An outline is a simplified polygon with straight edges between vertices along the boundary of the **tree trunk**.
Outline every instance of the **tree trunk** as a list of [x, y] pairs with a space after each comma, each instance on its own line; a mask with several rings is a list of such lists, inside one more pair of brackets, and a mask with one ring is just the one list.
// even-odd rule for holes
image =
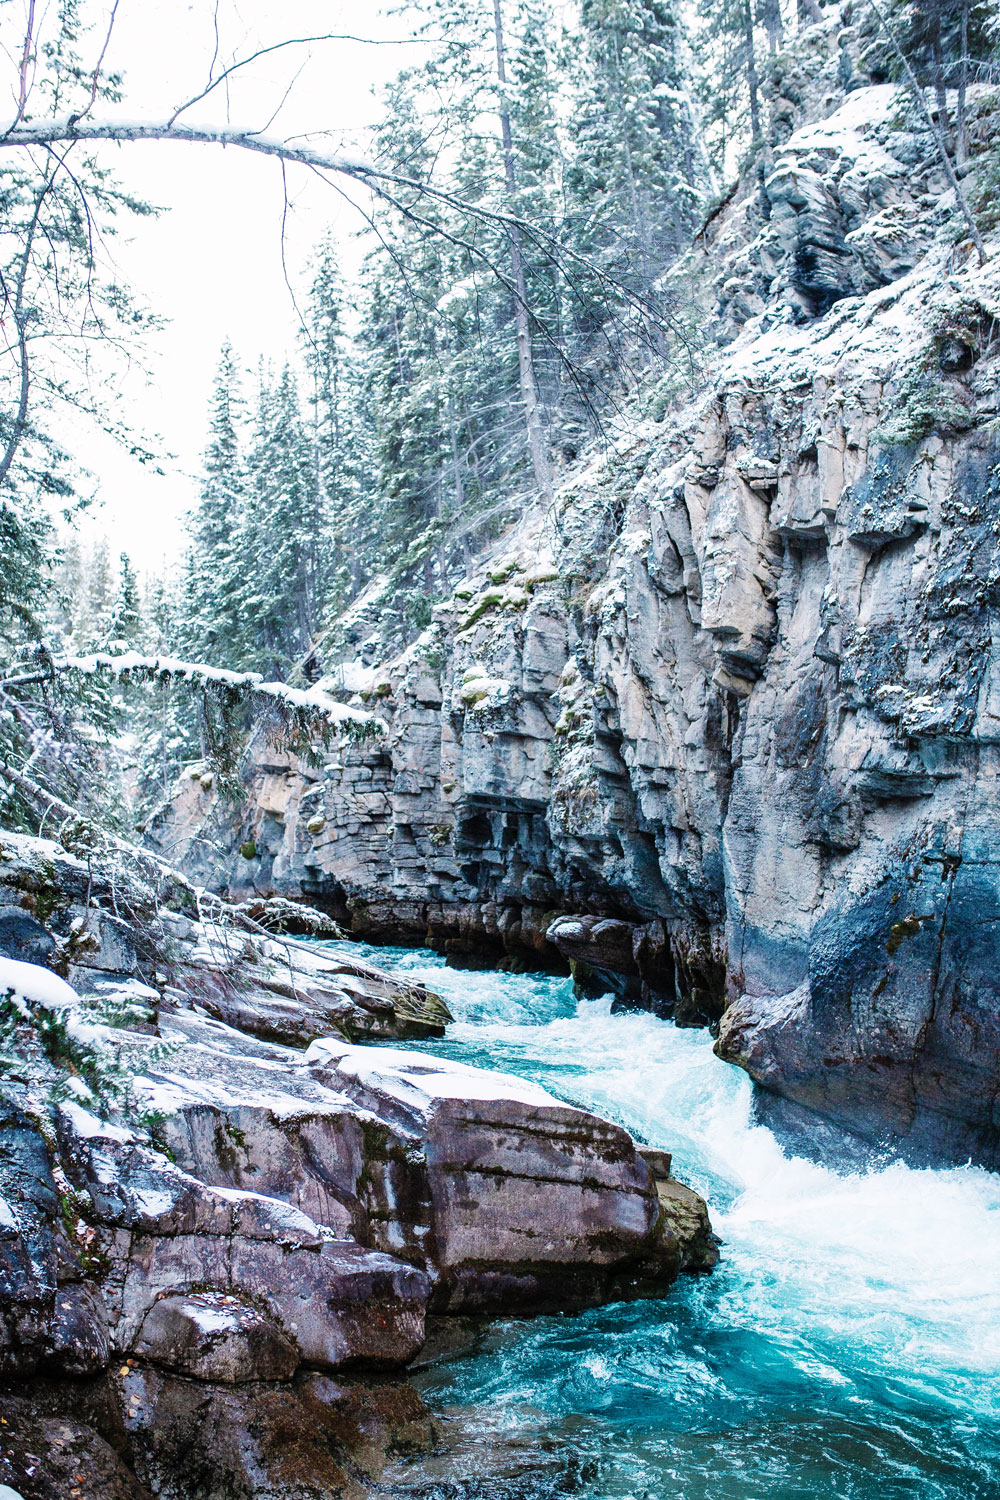
[[762, 0], [761, 15], [767, 34], [769, 51], [772, 56], [776, 53], [783, 37], [783, 29], [780, 6], [780, 0]]
[[460, 457], [453, 399], [449, 394], [448, 404], [450, 444], [451, 448], [455, 510], [457, 515], [464, 516], [466, 507], [466, 497]]
[[744, 0], [743, 9], [744, 43], [744, 58], [748, 89], [752, 140], [755, 148], [762, 142], [759, 99], [759, 85], [756, 60], [753, 17], [751, 0]]
[[[519, 379], [534, 477], [538, 489], [547, 500], [552, 499], [552, 477], [548, 454], [547, 437], [543, 424], [531, 346], [530, 325], [520, 232], [516, 225], [510, 223], [507, 230], [511, 256], [511, 266], [515, 295], [515, 323], [519, 365]], [[515, 215], [517, 184], [510, 117], [505, 98], [506, 80], [504, 38], [500, 0], [494, 0], [495, 34], [498, 80], [500, 87], [500, 118], [504, 156], [508, 211]]]
[[960, 16], [960, 53], [957, 86], [956, 115], [956, 161], [958, 165], [964, 165], [968, 156], [968, 131], [966, 106], [968, 77], [968, 44], [969, 0], [962, 0]]
[[934, 30], [932, 45], [932, 75], [938, 111], [938, 117], [942, 133], [946, 142], [951, 130], [943, 65], [940, 34], [940, 23], [936, 20]]
[[950, 159], [944, 134], [939, 121], [935, 121], [928, 107], [920, 82], [877, 0], [869, 0], [881, 28], [897, 56], [914, 99], [925, 118], [936, 145], [948, 180], [955, 194], [957, 204], [964, 218], [981, 265], [985, 265], [988, 259], [983, 239]]

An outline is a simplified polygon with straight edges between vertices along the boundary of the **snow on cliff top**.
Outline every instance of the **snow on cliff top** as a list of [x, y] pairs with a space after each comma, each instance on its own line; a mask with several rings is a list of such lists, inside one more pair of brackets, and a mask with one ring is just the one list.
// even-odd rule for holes
[[[928, 337], [928, 309], [946, 293], [966, 290], [1000, 309], [1000, 256], [980, 267], [971, 253], [963, 265], [952, 243], [942, 237], [910, 272], [866, 294], [842, 297], [824, 317], [799, 324], [773, 322], [774, 312], [752, 320], [724, 355], [718, 370], [724, 384], [734, 378], [787, 388], [824, 378], [885, 378], [901, 368], [908, 359], [923, 355]], [[775, 169], [803, 167], [812, 152], [836, 153], [857, 172], [878, 176], [906, 176], [906, 168], [870, 135], [888, 120], [901, 99], [896, 85], [878, 85], [854, 91], [828, 118], [796, 130], [779, 152]]]
[[865, 138], [865, 132], [886, 122], [899, 102], [899, 90], [895, 84], [884, 84], [858, 89], [849, 94], [842, 104], [825, 119], [797, 128], [780, 150], [779, 155], [795, 154], [813, 149], [836, 149], [842, 154], [853, 158], [869, 154], [888, 163], [894, 160], [878, 144]]

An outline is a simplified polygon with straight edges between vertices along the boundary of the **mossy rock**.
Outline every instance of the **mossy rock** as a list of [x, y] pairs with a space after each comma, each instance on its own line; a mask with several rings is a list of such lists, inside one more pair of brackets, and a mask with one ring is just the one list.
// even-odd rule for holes
[[462, 629], [467, 629], [484, 615], [501, 604], [504, 599], [504, 592], [498, 587], [487, 591], [480, 595], [472, 608], [462, 621]]

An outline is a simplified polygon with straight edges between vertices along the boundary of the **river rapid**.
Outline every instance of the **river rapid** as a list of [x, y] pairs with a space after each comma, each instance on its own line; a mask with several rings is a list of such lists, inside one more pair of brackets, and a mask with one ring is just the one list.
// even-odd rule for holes
[[493, 1323], [470, 1349], [418, 1374], [421, 1392], [449, 1435], [441, 1457], [400, 1469], [394, 1494], [528, 1500], [573, 1493], [587, 1500], [905, 1500], [998, 1500], [1000, 1490], [1000, 1177], [974, 1168], [915, 1170], [899, 1163], [841, 1171], [786, 1154], [769, 1129], [754, 1122], [752, 1085], [744, 1074], [714, 1058], [709, 1037], [642, 1014], [612, 1015], [610, 999], [579, 1002], [568, 979], [452, 970], [431, 952], [369, 948], [364, 954], [383, 968], [423, 981], [443, 996], [456, 1019], [444, 1039], [421, 1049], [530, 1078], [561, 1098], [619, 1122], [641, 1142], [673, 1151], [675, 1174], [704, 1194], [723, 1244], [721, 1264], [710, 1278], [683, 1278], [665, 1299], [616, 1304], [575, 1315]]

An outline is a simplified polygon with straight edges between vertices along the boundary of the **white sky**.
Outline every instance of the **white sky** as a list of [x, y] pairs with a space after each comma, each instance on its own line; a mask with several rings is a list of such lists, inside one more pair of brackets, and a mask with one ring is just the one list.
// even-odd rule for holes
[[[282, 176], [277, 162], [239, 151], [203, 145], [142, 142], [102, 149], [126, 188], [168, 210], [155, 219], [138, 221], [115, 253], [128, 285], [169, 323], [149, 340], [150, 382], [134, 367], [116, 394], [122, 409], [169, 454], [160, 477], [127, 456], [110, 440], [81, 429], [60, 434], [98, 479], [101, 506], [80, 528], [84, 541], [106, 532], [113, 554], [126, 549], [141, 572], [156, 571], [183, 547], [182, 516], [194, 499], [194, 481], [205, 440], [210, 389], [220, 346], [228, 337], [240, 357], [253, 367], [261, 355], [279, 365], [296, 346], [297, 324], [281, 266]], [[349, 42], [328, 42], [278, 53], [234, 80], [228, 105], [230, 123], [263, 129], [299, 69], [303, 69], [268, 133], [283, 136], [334, 130], [334, 142], [365, 144], [365, 130], [376, 118], [374, 90], [423, 53], [423, 44], [367, 46]], [[214, 45], [211, 0], [121, 0], [105, 66], [125, 73], [126, 99], [101, 113], [159, 118], [204, 86]], [[399, 38], [412, 32], [406, 17], [386, 15], [370, 0], [220, 0], [221, 58], [228, 60], [285, 37], [347, 31], [364, 37]], [[358, 264], [360, 219], [340, 197], [304, 171], [288, 168], [293, 207], [287, 226], [286, 255], [294, 284], [313, 245], [332, 225], [348, 269]], [[227, 99], [222, 88], [187, 116], [194, 123], [227, 119]]]

